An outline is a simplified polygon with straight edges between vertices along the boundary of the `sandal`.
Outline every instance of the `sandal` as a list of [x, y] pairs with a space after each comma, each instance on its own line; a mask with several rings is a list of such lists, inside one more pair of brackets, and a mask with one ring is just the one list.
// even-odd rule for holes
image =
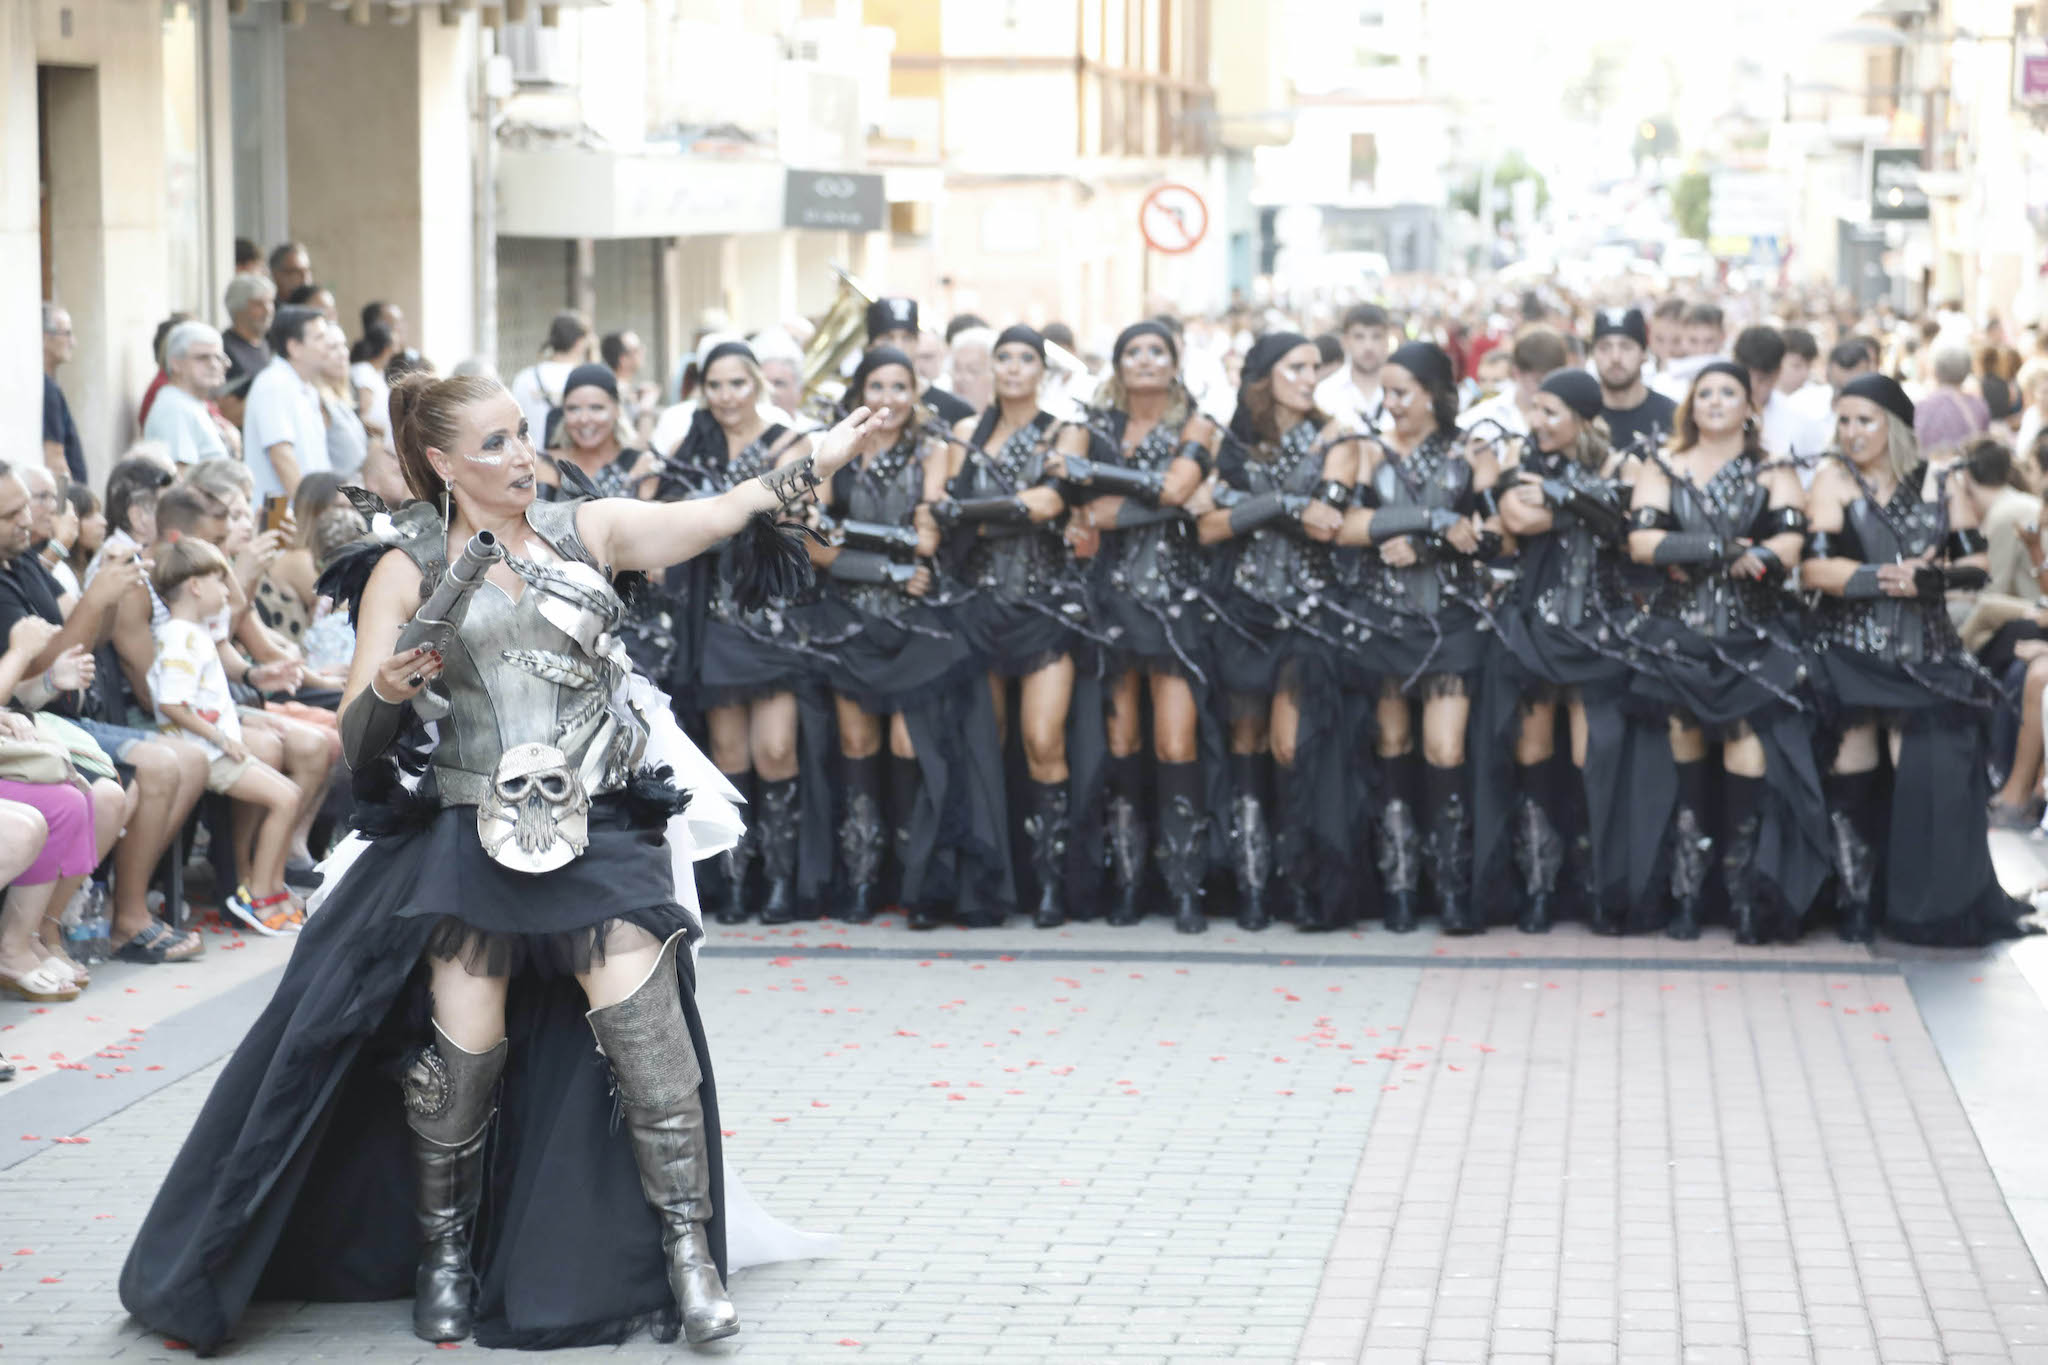
[[193, 961], [205, 954], [205, 941], [196, 930], [188, 930], [181, 934], [174, 930], [167, 930], [171, 940], [166, 945], [163, 961], [174, 963]]
[[159, 965], [166, 961], [169, 948], [170, 931], [160, 922], [152, 920], [147, 927], [139, 931], [113, 950], [112, 956], [117, 960], [145, 965]]
[[31, 971], [17, 974], [0, 969], [0, 990], [30, 1003], [67, 1003], [78, 998], [81, 989], [53, 970], [52, 961], [44, 961]]
[[88, 974], [81, 968], [67, 959], [53, 955], [42, 958], [42, 964], [62, 980], [82, 992], [90, 982]]

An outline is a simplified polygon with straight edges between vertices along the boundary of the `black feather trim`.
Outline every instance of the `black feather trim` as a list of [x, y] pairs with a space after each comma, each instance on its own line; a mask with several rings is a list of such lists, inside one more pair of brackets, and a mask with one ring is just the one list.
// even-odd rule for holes
[[372, 523], [378, 514], [388, 515], [393, 510], [380, 496], [364, 488], [354, 485], [345, 485], [339, 490], [361, 517], [366, 526]]
[[814, 585], [813, 568], [802, 541], [805, 536], [824, 544], [822, 535], [802, 522], [778, 520], [768, 512], [756, 513], [730, 543], [731, 585], [734, 603], [746, 612], [759, 611], [772, 602], [790, 602]]
[[636, 828], [660, 828], [686, 808], [690, 799], [688, 794], [673, 784], [674, 773], [670, 767], [664, 765], [639, 768], [630, 778], [627, 785], [618, 794], [626, 809], [630, 824]]
[[420, 833], [429, 827], [441, 808], [437, 800], [405, 786], [399, 779], [399, 769], [394, 761], [379, 761], [367, 764], [353, 773], [351, 778], [353, 799], [352, 824], [357, 832], [371, 841]]
[[385, 552], [393, 547], [375, 539], [365, 538], [348, 544], [335, 553], [317, 579], [316, 594], [327, 597], [339, 607], [345, 608], [351, 621], [355, 619], [372, 573]]

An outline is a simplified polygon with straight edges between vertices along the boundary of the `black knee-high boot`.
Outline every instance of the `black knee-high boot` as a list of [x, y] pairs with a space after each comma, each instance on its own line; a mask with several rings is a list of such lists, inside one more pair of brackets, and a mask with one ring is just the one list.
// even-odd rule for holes
[[1383, 759], [1386, 793], [1378, 814], [1377, 861], [1385, 897], [1384, 923], [1389, 932], [1411, 933], [1417, 926], [1422, 847], [1419, 812], [1422, 767], [1419, 754], [1412, 752]]
[[[892, 754], [889, 759], [888, 806], [900, 888], [908, 879], [912, 826], [922, 779], [921, 769], [915, 758], [905, 758]], [[934, 929], [941, 923], [939, 908], [923, 902], [911, 904], [906, 894], [904, 906], [908, 928], [920, 931]]]
[[1238, 893], [1237, 925], [1251, 933], [1265, 929], [1270, 921], [1267, 897], [1274, 866], [1275, 838], [1270, 817], [1272, 780], [1275, 766], [1269, 753], [1231, 754], [1232, 802], [1228, 835], [1232, 867]]
[[1203, 903], [1203, 883], [1208, 858], [1209, 828], [1200, 763], [1183, 763], [1159, 763], [1156, 774], [1159, 808], [1160, 836], [1157, 855], [1178, 933], [1201, 933], [1207, 929]]
[[740, 1324], [713, 1257], [707, 1226], [713, 1215], [709, 1150], [700, 1091], [702, 1072], [679, 996], [675, 954], [685, 935], [679, 932], [666, 942], [647, 978], [624, 1000], [586, 1012], [586, 1018], [616, 1079], [620, 1104], [646, 1200], [660, 1218], [667, 1277], [681, 1313], [686, 1339], [694, 1344], [732, 1335]]
[[1714, 841], [1707, 833], [1703, 815], [1705, 807], [1705, 780], [1704, 761], [1676, 762], [1677, 800], [1672, 817], [1670, 887], [1672, 913], [1665, 930], [1669, 937], [1683, 940], [1698, 939], [1700, 932], [1701, 908]]
[[799, 828], [799, 780], [792, 778], [761, 783], [759, 842], [765, 890], [761, 910], [761, 922], [765, 925], [787, 924], [800, 917], [796, 900], [796, 869]]
[[1763, 779], [1723, 772], [1722, 785], [1723, 807], [1721, 829], [1723, 844], [1722, 871], [1732, 930], [1736, 941], [1747, 946], [1762, 943], [1770, 937], [1758, 901], [1755, 867], [1757, 852]]
[[1558, 825], [1566, 806], [1563, 785], [1574, 773], [1561, 755], [1534, 764], [1518, 767], [1517, 775], [1520, 792], [1513, 818], [1512, 843], [1513, 857], [1521, 877], [1524, 900], [1517, 927], [1524, 933], [1544, 933], [1550, 929], [1558, 877], [1564, 861], [1565, 847]]
[[1484, 928], [1473, 911], [1471, 889], [1471, 820], [1464, 792], [1465, 767], [1441, 768], [1425, 763], [1422, 771], [1429, 830], [1426, 847], [1434, 896], [1445, 933], [1459, 935], [1482, 932]]
[[464, 1341], [472, 1335], [476, 1282], [470, 1259], [471, 1238], [484, 1184], [486, 1138], [508, 1052], [507, 1039], [481, 1053], [465, 1051], [449, 1039], [436, 1024], [433, 1041], [414, 1052], [400, 1076], [417, 1177], [415, 1216], [423, 1246], [416, 1278], [413, 1330], [421, 1339], [438, 1342]]
[[1056, 928], [1066, 923], [1064, 884], [1066, 853], [1069, 836], [1069, 799], [1066, 781], [1047, 783], [1029, 783], [1029, 812], [1024, 821], [1036, 898], [1033, 913], [1034, 924], [1040, 928]]
[[1105, 840], [1115, 891], [1107, 922], [1114, 926], [1136, 925], [1142, 914], [1140, 903], [1147, 859], [1148, 830], [1143, 817], [1146, 806], [1142, 799], [1139, 761], [1136, 754], [1110, 758], [1108, 767]]
[[873, 918], [878, 904], [887, 836], [881, 801], [881, 759], [879, 755], [842, 759], [845, 790], [836, 837], [843, 885], [842, 900], [836, 917], [846, 923], [867, 923]]
[[1874, 938], [1874, 881], [1876, 866], [1875, 846], [1879, 841], [1884, 823], [1881, 806], [1883, 787], [1878, 771], [1831, 775], [1824, 781], [1830, 814], [1832, 852], [1837, 878], [1838, 935], [1845, 941], [1868, 943]]
[[746, 922], [750, 912], [747, 887], [748, 877], [758, 846], [760, 817], [756, 804], [754, 773], [750, 770], [725, 775], [747, 802], [742, 812], [746, 827], [734, 847], [702, 864], [698, 879], [700, 905], [718, 924], [734, 925]]

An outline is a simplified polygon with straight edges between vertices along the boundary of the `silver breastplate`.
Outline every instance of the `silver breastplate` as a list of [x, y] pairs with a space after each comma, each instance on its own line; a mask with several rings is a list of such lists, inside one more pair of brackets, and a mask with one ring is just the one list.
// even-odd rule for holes
[[479, 837], [487, 854], [503, 865], [530, 874], [552, 870], [580, 855], [586, 845], [590, 799], [623, 788], [642, 758], [649, 726], [619, 692], [631, 665], [616, 635], [625, 607], [604, 574], [590, 563], [561, 552], [584, 553], [574, 534], [575, 503], [535, 503], [527, 519], [539, 535], [528, 544], [532, 557], [507, 559], [523, 584], [517, 600], [488, 580], [471, 595], [445, 655], [443, 675], [433, 690], [447, 703], [430, 759], [434, 787], [444, 805], [476, 805]]

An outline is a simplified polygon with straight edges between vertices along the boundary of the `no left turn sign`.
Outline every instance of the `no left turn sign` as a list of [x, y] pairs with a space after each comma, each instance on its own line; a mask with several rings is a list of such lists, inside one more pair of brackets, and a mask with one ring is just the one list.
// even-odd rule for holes
[[1208, 210], [1200, 194], [1191, 187], [1177, 183], [1167, 183], [1153, 188], [1141, 203], [1140, 224], [1145, 241], [1152, 249], [1168, 254], [1182, 254], [1193, 250], [1204, 238], [1208, 225]]

